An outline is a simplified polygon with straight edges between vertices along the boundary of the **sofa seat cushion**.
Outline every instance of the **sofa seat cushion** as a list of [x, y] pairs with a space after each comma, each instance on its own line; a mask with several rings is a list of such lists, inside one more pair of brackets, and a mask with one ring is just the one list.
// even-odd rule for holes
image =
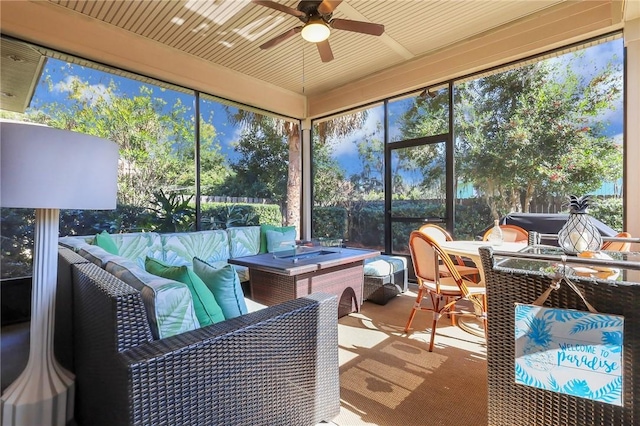
[[145, 269], [152, 274], [178, 281], [187, 285], [191, 293], [195, 312], [201, 326], [205, 326], [224, 321], [224, 315], [212, 292], [207, 287], [203, 281], [195, 274], [192, 268], [184, 265], [179, 266], [169, 265], [161, 261], [147, 257], [145, 261]]
[[107, 262], [105, 270], [140, 292], [154, 339], [160, 339], [199, 328], [200, 324], [196, 316], [192, 301], [191, 293], [185, 284], [151, 274], [138, 266], [136, 262], [121, 257]]
[[250, 279], [249, 268], [245, 266], [239, 265], [232, 265], [238, 275], [239, 278], [242, 284], [250, 281]]
[[225, 319], [230, 319], [247, 313], [248, 312], [239, 278], [232, 265], [227, 264], [219, 268], [213, 266], [196, 257], [193, 260], [193, 269], [196, 275], [204, 282], [207, 287], [213, 294], [224, 315]]
[[246, 226], [244, 227], [235, 227], [227, 228], [226, 231], [228, 235], [230, 243], [230, 258], [244, 257], [258, 254], [260, 251], [260, 226]]
[[406, 269], [407, 267], [407, 262], [406, 257], [385, 255], [381, 255], [372, 258], [366, 259], [364, 263], [364, 276], [371, 276], [384, 277]]
[[184, 265], [190, 267], [195, 256], [210, 264], [221, 261], [226, 261], [230, 258], [229, 239], [226, 231], [222, 230], [211, 230], [209, 231], [204, 231], [162, 234], [162, 246], [164, 249], [164, 262], [171, 265], [178, 266]]
[[66, 236], [58, 238], [58, 242], [59, 244], [76, 252], [78, 252], [81, 248], [93, 243], [95, 236]]
[[248, 312], [249, 313], [255, 312], [260, 310], [263, 309], [267, 308], [267, 305], [264, 305], [247, 298], [245, 298], [245, 302], [247, 306]]

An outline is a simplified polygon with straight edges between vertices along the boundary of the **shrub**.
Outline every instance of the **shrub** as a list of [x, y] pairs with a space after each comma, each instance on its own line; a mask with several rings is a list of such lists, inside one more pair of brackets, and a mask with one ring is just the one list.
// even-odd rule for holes
[[589, 214], [593, 217], [603, 222], [618, 232], [623, 231], [623, 203], [621, 198], [599, 198], [589, 209]]
[[329, 238], [338, 238], [345, 239], [348, 237], [347, 233], [348, 217], [346, 209], [342, 207], [315, 207], [313, 213], [312, 236], [316, 238], [324, 237]]
[[230, 227], [260, 225], [261, 224], [270, 224], [280, 226], [283, 224], [283, 218], [279, 206], [275, 204], [248, 204], [236, 203], [232, 204], [217, 202], [211, 203], [203, 203], [201, 206], [201, 229], [225, 229]]

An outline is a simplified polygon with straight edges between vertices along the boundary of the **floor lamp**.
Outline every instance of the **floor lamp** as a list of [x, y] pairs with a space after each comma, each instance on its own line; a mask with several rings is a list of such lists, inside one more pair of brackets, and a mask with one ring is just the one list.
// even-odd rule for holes
[[59, 209], [114, 209], [116, 205], [118, 146], [113, 142], [96, 137], [36, 124], [0, 120], [0, 207], [35, 209], [33, 268], [29, 358], [25, 369], [1, 396], [2, 425], [64, 425], [73, 418], [74, 398], [74, 375], [62, 367], [56, 360], [53, 352], [54, 312], [57, 276], [57, 246], [59, 226]]

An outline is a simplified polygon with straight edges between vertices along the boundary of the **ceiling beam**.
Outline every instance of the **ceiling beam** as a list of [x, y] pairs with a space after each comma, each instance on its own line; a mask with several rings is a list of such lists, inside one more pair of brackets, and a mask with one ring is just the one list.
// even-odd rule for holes
[[[413, 59], [415, 55], [391, 37], [386, 32], [379, 36], [378, 40], [389, 47], [404, 59], [407, 60]], [[353, 7], [346, 1], [345, 1], [340, 4], [339, 11], [352, 20], [371, 22], [371, 21]]]

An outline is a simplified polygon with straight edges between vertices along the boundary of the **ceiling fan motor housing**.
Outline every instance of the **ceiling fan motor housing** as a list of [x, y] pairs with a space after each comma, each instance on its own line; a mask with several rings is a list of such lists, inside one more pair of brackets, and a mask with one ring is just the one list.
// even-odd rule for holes
[[300, 1], [297, 7], [297, 9], [305, 14], [305, 16], [298, 17], [302, 22], [307, 23], [309, 19], [316, 16], [321, 18], [324, 21], [328, 23], [332, 16], [332, 12], [324, 15], [319, 12], [318, 8], [322, 1]]

